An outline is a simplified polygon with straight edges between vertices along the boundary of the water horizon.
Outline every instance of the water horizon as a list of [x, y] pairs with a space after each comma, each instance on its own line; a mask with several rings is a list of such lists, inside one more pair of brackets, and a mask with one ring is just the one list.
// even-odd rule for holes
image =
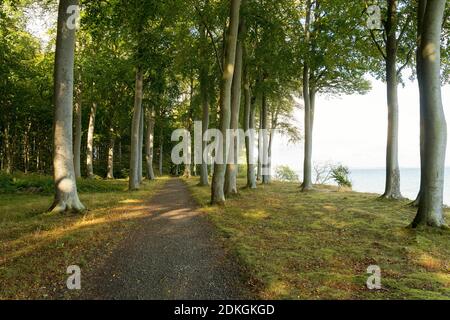
[[[360, 167], [349, 168], [350, 172], [350, 179], [353, 185], [353, 192], [371, 193], [381, 195], [384, 193], [385, 187], [385, 181], [386, 177], [385, 168], [381, 167], [370, 167], [366, 168]], [[402, 196], [408, 199], [415, 200], [420, 188], [420, 181], [421, 169], [417, 167], [404, 167], [400, 169], [400, 185]], [[446, 205], [450, 205], [450, 167], [445, 167], [444, 204]], [[298, 172], [297, 173], [300, 178], [300, 180], [303, 175], [302, 171]], [[326, 183], [333, 185], [333, 180]], [[315, 178], [313, 173], [313, 179]]]

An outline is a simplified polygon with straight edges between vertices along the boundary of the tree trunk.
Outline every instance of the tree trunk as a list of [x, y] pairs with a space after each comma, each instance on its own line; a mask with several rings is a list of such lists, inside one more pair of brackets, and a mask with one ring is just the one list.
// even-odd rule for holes
[[263, 151], [262, 176], [262, 184], [270, 184], [270, 177], [269, 154], [269, 136], [267, 135], [268, 125], [268, 113], [267, 100], [266, 93], [263, 91], [262, 100], [261, 117], [262, 121], [263, 137]]
[[[241, 17], [240, 25], [238, 33], [238, 38], [235, 59], [235, 67], [232, 84], [231, 95], [231, 114], [230, 129], [237, 131], [239, 128], [239, 119], [241, 99], [243, 52], [243, 44], [246, 28], [244, 19]], [[225, 180], [225, 195], [228, 196], [238, 193], [237, 184], [237, 171], [239, 151], [237, 147], [239, 141], [239, 137], [231, 137], [235, 141], [229, 146], [234, 148], [229, 153], [232, 158], [232, 163], [227, 164]]]
[[[423, 88], [422, 70], [423, 60], [420, 48], [422, 35], [424, 17], [427, 4], [427, 1], [419, 1], [418, 6], [417, 38], [418, 40], [416, 54], [416, 71], [418, 80], [418, 84], [420, 96], [420, 115], [420, 148], [421, 164], [421, 168], [425, 167], [424, 161], [425, 157], [424, 150], [425, 146], [424, 123], [424, 117], [423, 113], [424, 97]], [[421, 177], [420, 188], [418, 194], [416, 198], [411, 204], [412, 206], [417, 207], [419, 206], [422, 190], [422, 186], [424, 179], [424, 170], [421, 170]]]
[[162, 176], [163, 176], [163, 166], [164, 148], [164, 143], [163, 134], [163, 130], [161, 129], [160, 141], [159, 154], [159, 175]]
[[[190, 91], [189, 114], [188, 123], [187, 127], [190, 134], [192, 130], [193, 111], [194, 107], [193, 103], [194, 87], [194, 82], [193, 84], [194, 79], [192, 74], [191, 72], [190, 87]], [[186, 156], [186, 160], [184, 164], [184, 172], [183, 176], [186, 178], [190, 178], [192, 174], [192, 145], [190, 144], [187, 151], [188, 153]]]
[[131, 142], [130, 169], [129, 178], [129, 190], [137, 190], [139, 187], [139, 169], [138, 165], [139, 161], [140, 133], [140, 128], [142, 107], [143, 89], [143, 73], [140, 67], [136, 71], [135, 98], [132, 123]]
[[153, 167], [154, 147], [154, 129], [155, 125], [154, 114], [154, 107], [152, 107], [150, 111], [147, 114], [147, 128], [146, 151], [146, 165], [147, 163], [146, 178], [149, 180], [154, 180], [155, 176]]
[[[208, 164], [206, 160], [203, 155], [203, 151], [206, 149], [207, 145], [206, 141], [203, 141], [203, 138], [209, 127], [209, 105], [208, 82], [208, 67], [205, 62], [201, 64], [199, 72], [200, 92], [201, 97], [202, 111], [202, 156], [200, 172], [200, 186], [209, 186], [208, 171]], [[206, 59], [208, 53], [207, 51], [207, 47], [206, 32], [205, 27], [201, 24], [200, 32], [202, 49], [202, 59]]]
[[397, 0], [388, 0], [388, 17], [386, 25], [387, 40], [386, 53], [386, 73], [387, 91], [388, 113], [388, 128], [387, 141], [386, 164], [386, 178], [385, 191], [382, 197], [388, 199], [402, 199], [400, 188], [400, 172], [398, 158], [398, 142], [399, 120], [398, 97], [397, 55], [397, 37], [396, 33], [397, 17]]
[[54, 102], [55, 106], [54, 121], [54, 154], [53, 158], [55, 193], [55, 198], [50, 210], [57, 213], [69, 211], [79, 212], [86, 210], [78, 197], [73, 158], [73, 143], [72, 139], [73, 121], [73, 86], [74, 74], [73, 76], [74, 62], [75, 38], [76, 33], [75, 29], [68, 28], [66, 24], [69, 19], [68, 7], [78, 4], [78, 0], [60, 0], [58, 14], [54, 80]]
[[110, 130], [110, 142], [108, 148], [108, 154], [107, 173], [107, 179], [114, 179], [114, 155], [115, 139], [115, 135], [114, 130], [112, 127]]
[[139, 140], [138, 169], [138, 179], [140, 185], [143, 181], [143, 153], [144, 133], [144, 110], [141, 106], [140, 122], [139, 129]]
[[421, 81], [423, 99], [421, 108], [422, 112], [424, 129], [423, 131], [425, 144], [424, 145], [422, 174], [423, 180], [418, 212], [412, 224], [413, 228], [424, 225], [434, 227], [440, 227], [444, 225], [443, 206], [443, 194], [445, 161], [447, 138], [447, 127], [442, 103], [440, 70], [441, 68], [441, 55], [440, 51], [441, 45], [442, 23], [446, 0], [434, 0], [432, 1], [427, 1], [423, 24], [420, 48], [420, 53], [422, 58], [420, 82]]
[[[309, 64], [305, 60], [303, 68], [303, 94], [304, 98], [305, 118], [305, 128], [304, 157], [303, 179], [302, 190], [304, 192], [309, 191], [313, 189], [312, 176], [312, 125], [312, 111], [310, 97], [310, 71]], [[305, 33], [306, 43], [309, 47], [310, 34], [311, 8], [311, 0], [307, 0], [307, 12], [305, 26]]]
[[223, 204], [225, 201], [224, 186], [225, 168], [227, 150], [227, 131], [230, 127], [231, 90], [234, 72], [234, 68], [236, 53], [237, 41], [239, 22], [239, 16], [241, 0], [231, 0], [229, 25], [226, 44], [225, 56], [225, 60], [221, 85], [220, 98], [221, 115], [220, 120], [220, 128], [223, 135], [224, 144], [221, 148], [222, 163], [215, 163], [214, 175], [213, 176], [211, 192], [211, 204]]
[[[261, 145], [263, 142], [261, 139], [261, 134], [259, 134], [258, 135], [258, 151], [257, 170], [257, 175], [256, 177], [257, 181], [262, 181], [262, 162], [260, 161], [261, 157], [261, 153], [260, 155], [261, 149]], [[262, 111], [260, 110], [259, 124], [259, 128], [260, 132], [261, 133], [263, 128], [263, 124]]]
[[74, 163], [75, 175], [77, 179], [81, 177], [81, 152], [82, 130], [82, 104], [81, 95], [82, 91], [81, 86], [81, 79], [76, 89], [76, 100], [74, 112], [74, 119], [75, 122], [74, 127], [74, 144], [73, 148], [74, 158]]
[[9, 123], [7, 123], [4, 132], [4, 139], [5, 147], [4, 145], [5, 155], [5, 171], [7, 174], [11, 174], [13, 170], [13, 160], [12, 151], [9, 131], [10, 133], [10, 127]]
[[[251, 95], [250, 81], [248, 71], [247, 57], [245, 48], [244, 44], [243, 51], [245, 61], [243, 70], [244, 76], [244, 107], [245, 105], [244, 114], [244, 129], [247, 133], [251, 132], [254, 128], [254, 102]], [[247, 188], [256, 189], [256, 177], [255, 172], [254, 157], [254, 153], [255, 145], [254, 147], [255, 137], [253, 136], [251, 137], [247, 135], [245, 139], [246, 147], [247, 173]]]
[[93, 147], [94, 137], [95, 123], [97, 104], [93, 102], [91, 109], [89, 119], [88, 133], [87, 140], [87, 177], [89, 178], [93, 178], [94, 176], [93, 163]]

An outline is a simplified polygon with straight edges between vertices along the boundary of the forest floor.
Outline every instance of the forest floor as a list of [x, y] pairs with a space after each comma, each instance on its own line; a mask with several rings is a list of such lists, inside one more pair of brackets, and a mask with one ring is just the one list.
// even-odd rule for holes
[[[83, 214], [57, 215], [44, 212], [52, 201], [50, 182], [19, 177], [8, 182], [0, 181], [0, 189], [5, 191], [0, 196], [0, 299], [107, 298], [143, 299], [160, 298], [218, 299], [237, 298], [285, 299], [450, 299], [450, 230], [414, 230], [407, 228], [415, 213], [406, 201], [379, 200], [377, 195], [340, 191], [333, 187], [319, 186], [315, 192], [301, 194], [297, 184], [274, 182], [268, 186], [258, 186], [258, 190], [241, 189], [238, 195], [228, 200], [224, 207], [209, 206], [210, 187], [197, 187], [198, 179], [181, 180], [164, 178], [144, 184], [140, 191], [128, 193], [126, 180], [107, 181], [79, 180], [80, 198], [91, 210]], [[68, 292], [66, 287], [67, 269], [71, 265], [79, 265], [82, 271], [82, 290]], [[377, 264], [381, 269], [382, 289], [373, 291], [366, 289], [367, 267]], [[38, 194], [34, 185], [44, 186]], [[450, 216], [446, 211], [447, 222]]]
[[[246, 282], [245, 272], [227, 252], [217, 236], [214, 227], [199, 210], [185, 183], [181, 180], [164, 178], [145, 183], [140, 191], [131, 193], [126, 190], [127, 182], [123, 180], [110, 181], [90, 180], [90, 193], [80, 192], [81, 201], [92, 209], [84, 214], [57, 215], [44, 212], [51, 202], [52, 196], [26, 193], [38, 187], [45, 193], [48, 178], [34, 176], [27, 181], [26, 177], [20, 177], [13, 183], [8, 183], [10, 193], [0, 195], [0, 299], [236, 299], [252, 297]], [[67, 266], [78, 265], [82, 272], [81, 290], [66, 290]], [[79, 189], [84, 190], [88, 182], [79, 180]], [[19, 193], [13, 193], [17, 185], [21, 185]]]
[[[101, 263], [139, 222], [142, 217], [148, 214], [144, 204], [168, 182], [166, 178], [144, 183], [140, 191], [134, 192], [127, 192], [128, 183], [124, 180], [107, 181], [101, 180], [79, 180], [80, 199], [90, 210], [82, 214], [54, 214], [46, 212], [52, 201], [52, 195], [48, 193], [46, 185], [51, 183], [51, 177], [14, 178], [16, 184], [27, 186], [14, 193], [10, 183], [3, 183], [12, 189], [2, 188], [4, 193], [0, 195], [0, 299], [47, 299], [58, 298], [66, 287], [67, 271], [68, 266], [77, 265], [83, 270], [95, 269]], [[30, 193], [30, 189], [40, 189], [42, 193]]]
[[249, 297], [244, 274], [240, 268], [224, 249], [217, 237], [214, 227], [200, 212], [185, 183], [178, 179], [172, 179], [144, 206], [148, 214], [140, 220], [139, 226], [134, 228], [99, 269], [85, 277], [83, 281], [87, 284], [80, 292], [82, 298], [92, 299], [173, 300], [225, 300]]
[[[274, 182], [268, 186], [258, 186], [258, 190], [241, 189], [239, 195], [229, 199], [224, 207], [209, 206], [210, 188], [197, 186], [198, 179], [186, 180], [194, 196], [228, 245], [229, 249], [252, 276], [258, 298], [267, 299], [450, 299], [450, 230], [413, 230], [407, 227], [414, 217], [416, 209], [410, 207], [407, 201], [380, 200], [377, 195], [352, 192], [342, 192], [333, 187], [318, 187], [315, 192], [302, 194], [297, 184]], [[368, 290], [366, 284], [368, 277], [367, 268], [372, 265], [378, 265], [381, 269], [381, 290]], [[450, 221], [449, 210], [445, 218]], [[246, 185], [242, 179], [239, 184]]]

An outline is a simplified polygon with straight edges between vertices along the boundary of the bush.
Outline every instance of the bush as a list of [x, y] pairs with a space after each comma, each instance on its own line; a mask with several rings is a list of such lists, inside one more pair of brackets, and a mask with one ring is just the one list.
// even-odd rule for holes
[[341, 187], [347, 187], [352, 188], [352, 183], [349, 177], [350, 173], [350, 171], [348, 167], [341, 165], [337, 165], [332, 168], [331, 175], [335, 182]]
[[276, 169], [276, 179], [281, 181], [292, 182], [297, 182], [299, 179], [298, 175], [296, 174], [294, 170], [293, 170], [288, 166], [278, 166]]
[[31, 174], [15, 173], [14, 175], [10, 175], [2, 173], [0, 176], [0, 193], [14, 193], [18, 192], [41, 193], [50, 193], [54, 190], [52, 177], [48, 176], [36, 174]]
[[[10, 174], [0, 173], [0, 194], [29, 193], [52, 194], [54, 191], [54, 187], [53, 178], [50, 176], [34, 174], [15, 173], [11, 175]], [[97, 177], [96, 179], [79, 179], [77, 182], [77, 188], [79, 192], [105, 192], [122, 191], [126, 189], [126, 182], [117, 180], [111, 181], [106, 181]]]

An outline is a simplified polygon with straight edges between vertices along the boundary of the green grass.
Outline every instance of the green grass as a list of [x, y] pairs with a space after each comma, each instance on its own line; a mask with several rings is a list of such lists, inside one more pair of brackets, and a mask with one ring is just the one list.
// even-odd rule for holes
[[[82, 180], [78, 182], [81, 200], [90, 210], [82, 214], [53, 214], [45, 212], [52, 202], [52, 196], [43, 190], [37, 193], [28, 193], [12, 188], [9, 193], [0, 194], [0, 299], [48, 299], [61, 296], [65, 286], [67, 266], [78, 265], [84, 270], [91, 270], [106, 257], [133, 226], [147, 213], [146, 203], [156, 191], [160, 189], [167, 179], [163, 178], [156, 181], [145, 182], [141, 190], [134, 192], [127, 191], [127, 181], [123, 180], [108, 181], [100, 180]], [[52, 178], [43, 176], [38, 178], [33, 176], [29, 182], [40, 187]], [[24, 181], [26, 185], [26, 177], [21, 177]]]
[[[408, 202], [379, 200], [376, 195], [351, 192], [338, 192], [334, 187], [320, 187], [317, 192], [302, 194], [297, 184], [275, 182], [269, 186], [259, 186], [258, 190], [241, 189], [239, 195], [229, 199], [224, 207], [208, 206], [210, 189], [196, 186], [197, 181], [193, 179], [187, 181], [194, 196], [203, 207], [205, 212], [218, 229], [224, 240], [253, 278], [257, 297], [265, 299], [450, 299], [450, 231], [429, 229], [415, 230], [407, 228], [415, 214], [415, 209], [408, 206]], [[366, 288], [367, 268], [371, 265], [379, 265], [382, 271], [382, 290], [371, 291]], [[448, 211], [445, 216], [450, 219]]]

